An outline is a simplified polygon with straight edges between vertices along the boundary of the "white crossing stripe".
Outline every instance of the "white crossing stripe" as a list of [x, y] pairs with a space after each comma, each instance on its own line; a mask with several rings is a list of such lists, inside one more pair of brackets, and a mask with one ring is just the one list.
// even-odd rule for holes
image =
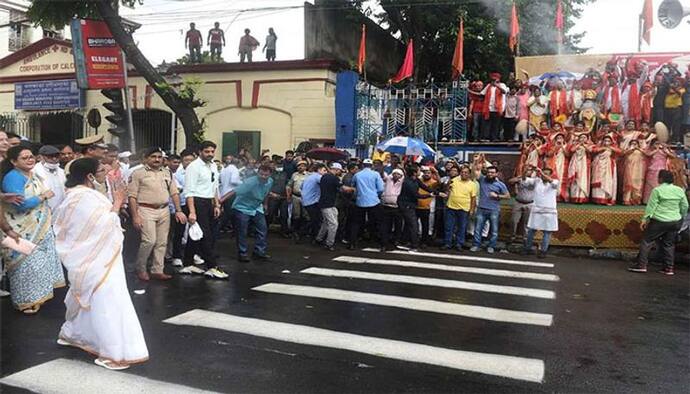
[[456, 350], [381, 338], [354, 334], [313, 327], [252, 318], [243, 317], [196, 309], [163, 321], [171, 324], [203, 327], [222, 330], [300, 344], [344, 350], [392, 359], [426, 364], [533, 382], [542, 382], [544, 377], [544, 362], [538, 359]]
[[525, 279], [531, 279], [547, 281], [559, 281], [559, 277], [553, 274], [549, 274], [526, 272], [494, 269], [471, 267], [457, 266], [438, 264], [399, 260], [373, 259], [360, 257], [344, 256], [340, 256], [333, 259], [334, 261], [357, 264], [387, 265], [436, 270], [459, 272], [484, 275]]
[[[401, 250], [394, 250], [385, 252], [387, 253], [430, 257], [459, 260], [485, 262], [506, 264], [538, 267], [553, 268], [555, 264], [538, 262], [507, 259], [483, 257], [477, 256], [455, 255], [439, 253], [405, 251]], [[368, 252], [375, 252], [380, 253], [380, 249], [366, 248], [361, 251]]]
[[452, 280], [439, 279], [424, 277], [402, 275], [377, 273], [361, 271], [327, 269], [314, 267], [310, 267], [299, 272], [303, 273], [324, 276], [363, 279], [402, 283], [406, 283], [418, 285], [460, 289], [506, 294], [538, 298], [551, 299], [555, 298], [554, 292], [549, 290], [510, 286], [498, 285]]
[[553, 318], [551, 314], [545, 314], [510, 310], [472, 305], [468, 305], [424, 299], [395, 296], [351, 291], [329, 288], [272, 283], [254, 287], [252, 290], [270, 293], [299, 296], [369, 304], [421, 311], [460, 316], [485, 320], [543, 326], [551, 326]]
[[40, 393], [82, 393], [86, 394], [95, 393], [116, 393], [129, 394], [133, 393], [152, 394], [190, 393], [209, 393], [209, 391], [196, 389], [191, 387], [164, 382], [122, 372], [109, 371], [90, 362], [90, 363], [66, 359], [56, 359], [18, 372], [0, 379], [0, 383]]

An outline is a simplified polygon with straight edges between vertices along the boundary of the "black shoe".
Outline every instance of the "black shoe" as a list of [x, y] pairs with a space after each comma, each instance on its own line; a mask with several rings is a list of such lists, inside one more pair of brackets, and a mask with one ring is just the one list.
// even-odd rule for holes
[[647, 271], [647, 266], [635, 265], [628, 268], [628, 271], [632, 272], [641, 273], [646, 273]]
[[463, 247], [459, 245], [455, 247], [455, 250], [459, 252], [462, 252], [463, 251]]
[[547, 256], [546, 252], [539, 250], [537, 253], [537, 257], [540, 258], [546, 258]]
[[239, 255], [238, 257], [238, 261], [241, 263], [246, 263], [250, 262], [250, 258], [246, 255]]
[[356, 245], [352, 243], [350, 243], [347, 247], [348, 250], [354, 250], [356, 249]]
[[336, 249], [334, 245], [328, 246], [329, 245], [324, 245], [324, 248], [329, 251], [335, 251]]
[[531, 250], [525, 249], [523, 248], [522, 250], [521, 248], [520, 255], [525, 256], [529, 255], [531, 254]]
[[254, 253], [252, 256], [253, 259], [267, 261], [267, 260], [271, 260], [271, 256], [267, 254], [262, 254]]
[[443, 245], [438, 248], [443, 251], [448, 250], [450, 250], [453, 249], [449, 246]]

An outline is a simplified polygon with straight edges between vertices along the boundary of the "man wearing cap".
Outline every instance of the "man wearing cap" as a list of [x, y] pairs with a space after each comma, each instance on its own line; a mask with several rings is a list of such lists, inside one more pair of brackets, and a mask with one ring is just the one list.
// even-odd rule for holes
[[52, 211], [61, 203], [64, 198], [65, 190], [65, 183], [66, 179], [64, 171], [59, 165], [60, 152], [56, 147], [49, 145], [45, 145], [40, 148], [38, 153], [41, 157], [41, 161], [34, 166], [34, 171], [37, 176], [42, 179], [44, 185], [53, 192], [53, 196], [47, 202]]
[[129, 151], [123, 151], [125, 152], [121, 152], [117, 155], [120, 166], [121, 170], [126, 173], [129, 169], [130, 165], [130, 158], [133, 154]]
[[307, 161], [302, 160], [297, 163], [297, 170], [291, 177], [286, 186], [287, 200], [292, 202], [292, 210], [291, 214], [292, 220], [292, 224], [291, 228], [293, 232], [293, 236], [297, 237], [307, 216], [302, 204], [301, 197], [302, 184], [309, 174], [306, 172], [307, 166]]
[[330, 166], [329, 172], [323, 175], [320, 180], [320, 192], [319, 207], [321, 211], [322, 222], [316, 239], [317, 243], [324, 243], [325, 248], [331, 251], [335, 251], [335, 240], [338, 228], [338, 210], [336, 207], [336, 200], [342, 185], [340, 177], [342, 172], [342, 165], [334, 161]]
[[404, 173], [400, 168], [394, 168], [390, 175], [383, 173], [384, 189], [381, 199], [383, 207], [382, 239], [384, 247], [387, 247], [392, 233], [393, 235], [393, 244], [397, 246], [402, 237], [402, 217], [398, 208], [397, 200], [402, 188]]
[[363, 169], [354, 175], [352, 181], [353, 188], [352, 189], [355, 193], [355, 209], [353, 225], [350, 228], [350, 242], [348, 249], [355, 249], [360, 234], [360, 230], [365, 222], [365, 217], [368, 217], [369, 221], [378, 225], [378, 235], [380, 240], [383, 239], [381, 222], [382, 210], [380, 196], [384, 190], [384, 184], [380, 174], [372, 170], [373, 162], [370, 158], [362, 161]]
[[[108, 147], [103, 141], [103, 135], [95, 135], [75, 140], [75, 142], [80, 148], [82, 157], [94, 158], [100, 162], [104, 159], [107, 152]], [[108, 187], [106, 183], [99, 183], [95, 185], [96, 190], [100, 192], [108, 198]], [[69, 169], [72, 161], [65, 165], [64, 171], [66, 176], [69, 175]]]
[[500, 82], [501, 74], [497, 73], [490, 73], [491, 82], [485, 87], [481, 93], [484, 97], [482, 112], [483, 119], [486, 127], [482, 127], [482, 135], [480, 139], [486, 141], [486, 140], [497, 141], [499, 138], [502, 116], [504, 112], [505, 104], [505, 96], [509, 91], [507, 87], [504, 83]]
[[[163, 152], [158, 148], [151, 148], [145, 154], [144, 159], [145, 163], [144, 167], [134, 171], [130, 177], [128, 192], [130, 209], [133, 221], [134, 227], [141, 232], [141, 242], [137, 258], [137, 273], [139, 280], [148, 281], [151, 277], [160, 280], [168, 280], [172, 277], [163, 272], [165, 255], [170, 225], [170, 216], [168, 208], [168, 200], [172, 199], [175, 209], [175, 217], [178, 222], [182, 223], [186, 222], [186, 217], [181, 209], [178, 189], [169, 171], [163, 167]], [[147, 272], [147, 262], [151, 256], [152, 260], [151, 276]]]

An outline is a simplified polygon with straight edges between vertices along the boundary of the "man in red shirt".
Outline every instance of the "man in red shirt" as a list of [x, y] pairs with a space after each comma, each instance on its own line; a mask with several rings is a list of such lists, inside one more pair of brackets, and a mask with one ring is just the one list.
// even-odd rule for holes
[[210, 49], [211, 61], [215, 60], [220, 62], [221, 58], [222, 48], [226, 44], [223, 30], [218, 27], [220, 26], [219, 22], [215, 22], [213, 29], [209, 30], [208, 35], [207, 42], [209, 43]]
[[185, 41], [185, 48], [189, 48], [190, 60], [191, 63], [201, 63], [201, 47], [203, 43], [202, 35], [199, 31], [195, 29], [195, 23], [190, 23], [190, 29], [187, 31]]
[[478, 141], [480, 137], [481, 133], [480, 133], [482, 124], [483, 114], [482, 116], [484, 96], [480, 93], [484, 89], [484, 85], [482, 81], [474, 81], [470, 87], [469, 92], [471, 107], [472, 122], [471, 135], [467, 136], [469, 141]]

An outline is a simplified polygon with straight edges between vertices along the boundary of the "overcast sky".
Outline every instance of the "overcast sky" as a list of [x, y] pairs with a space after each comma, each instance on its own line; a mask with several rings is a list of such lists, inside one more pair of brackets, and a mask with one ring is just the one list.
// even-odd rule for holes
[[[250, 28], [253, 35], [263, 44], [269, 27], [273, 27], [279, 37], [277, 55], [278, 60], [302, 59], [304, 55], [304, 31], [303, 0], [145, 0], [143, 5], [133, 10], [124, 8], [120, 13], [144, 25], [135, 35], [135, 39], [146, 56], [156, 65], [164, 61], [173, 61], [186, 53], [184, 46], [184, 33], [188, 28], [189, 22], [194, 21], [206, 40], [207, 33], [215, 21], [219, 22], [226, 35], [227, 45], [224, 51], [225, 61], [238, 61], [237, 46], [244, 29]], [[588, 53], [625, 53], [637, 51], [638, 19], [644, 0], [595, 0], [594, 4], [587, 7], [573, 32], [588, 32], [581, 45], [591, 48]], [[676, 29], [668, 30], [660, 26], [656, 18], [656, 11], [662, 0], [654, 0], [655, 25], [652, 31], [652, 45], [643, 44], [642, 52], [690, 51], [690, 30], [689, 17]], [[291, 6], [300, 7], [293, 9], [240, 11], [250, 9]], [[254, 58], [263, 59], [262, 53], [257, 53]], [[681, 0], [689, 4], [690, 0]]]

